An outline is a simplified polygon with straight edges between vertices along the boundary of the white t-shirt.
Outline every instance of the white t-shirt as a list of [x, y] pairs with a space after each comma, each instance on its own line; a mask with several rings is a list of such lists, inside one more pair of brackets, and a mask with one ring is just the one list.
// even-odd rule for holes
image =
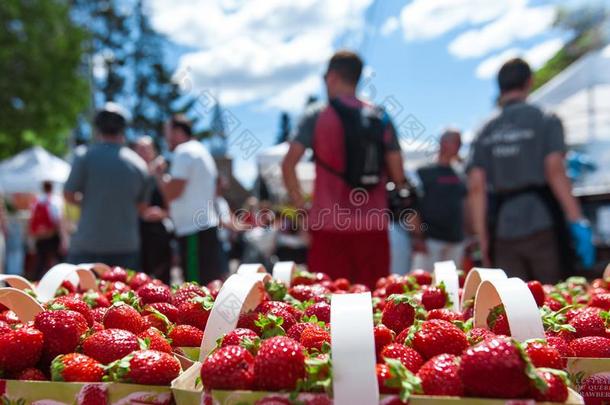
[[170, 172], [172, 178], [186, 180], [185, 189], [180, 197], [170, 203], [170, 214], [175, 226], [177, 236], [183, 236], [213, 227], [218, 226], [219, 221], [214, 205], [217, 174], [217, 170], [214, 160], [203, 144], [196, 140], [191, 140], [178, 146], [175, 150]]

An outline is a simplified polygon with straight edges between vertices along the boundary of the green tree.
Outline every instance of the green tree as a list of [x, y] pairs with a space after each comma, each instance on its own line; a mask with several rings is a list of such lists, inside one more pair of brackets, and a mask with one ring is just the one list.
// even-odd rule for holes
[[67, 2], [60, 0], [2, 0], [0, 6], [0, 90], [0, 158], [5, 158], [33, 145], [40, 145], [57, 154], [61, 154], [67, 150], [67, 140], [80, 112], [86, 107], [89, 101], [89, 86], [82, 68], [83, 47], [87, 38], [86, 31], [74, 24], [71, 19]]

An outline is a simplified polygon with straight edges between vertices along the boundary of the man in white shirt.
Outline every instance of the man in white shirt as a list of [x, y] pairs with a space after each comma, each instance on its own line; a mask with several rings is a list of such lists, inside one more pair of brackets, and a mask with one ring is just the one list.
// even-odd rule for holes
[[196, 281], [205, 284], [222, 276], [220, 261], [220, 245], [217, 234], [219, 219], [214, 207], [217, 173], [217, 169], [213, 158], [204, 146], [192, 136], [191, 122], [183, 116], [177, 114], [167, 123], [165, 135], [168, 146], [174, 153], [169, 174], [164, 174], [163, 165], [157, 165], [155, 172], [160, 189], [170, 208], [170, 216], [174, 224], [180, 247], [183, 271], [186, 281]]

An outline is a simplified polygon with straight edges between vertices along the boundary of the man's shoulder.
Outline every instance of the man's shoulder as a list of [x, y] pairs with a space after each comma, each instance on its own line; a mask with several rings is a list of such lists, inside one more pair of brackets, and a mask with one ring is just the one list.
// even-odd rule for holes
[[139, 171], [147, 172], [147, 167], [146, 163], [136, 152], [131, 149], [127, 147], [122, 147], [120, 152], [120, 156], [123, 161], [136, 167]]

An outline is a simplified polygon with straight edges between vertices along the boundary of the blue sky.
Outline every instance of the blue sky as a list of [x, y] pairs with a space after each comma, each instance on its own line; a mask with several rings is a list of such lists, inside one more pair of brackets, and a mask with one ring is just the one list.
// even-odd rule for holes
[[[343, 0], [330, 2], [323, 0], [151, 0], [150, 10], [154, 27], [166, 35], [173, 44], [170, 57], [187, 92], [201, 97], [204, 105], [211, 96], [218, 97], [235, 127], [229, 136], [229, 152], [234, 158], [234, 174], [248, 186], [255, 176], [256, 157], [241, 152], [235, 141], [248, 129], [263, 148], [272, 145], [277, 136], [280, 110], [289, 110], [295, 125], [307, 95], [315, 93], [323, 97], [321, 76], [327, 59], [334, 49], [347, 47], [361, 51], [366, 63], [368, 97], [378, 103], [389, 100], [400, 105], [402, 112], [395, 117], [398, 124], [410, 114], [424, 126], [426, 136], [435, 136], [447, 125], [459, 127], [469, 136], [491, 111], [496, 93], [494, 74], [501, 61], [517, 55], [526, 57], [533, 66], [540, 66], [561, 47], [568, 35], [551, 27], [557, 5], [572, 5], [574, 1], [514, 0]], [[204, 121], [210, 118], [203, 107], [199, 112]]]

